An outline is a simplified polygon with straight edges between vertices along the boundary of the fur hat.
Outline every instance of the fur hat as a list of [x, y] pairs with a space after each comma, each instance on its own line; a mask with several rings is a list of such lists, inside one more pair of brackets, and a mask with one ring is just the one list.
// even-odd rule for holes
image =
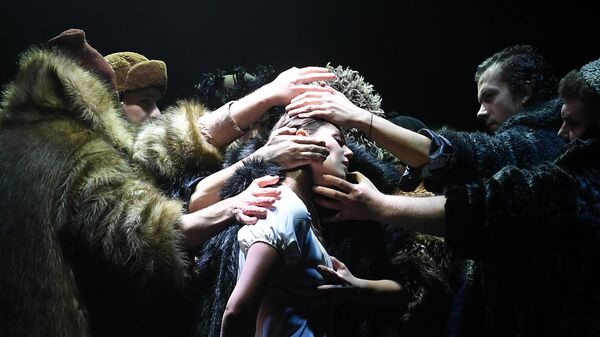
[[109, 84], [114, 91], [116, 91], [117, 86], [114, 72], [111, 66], [102, 56], [102, 55], [87, 42], [84, 31], [79, 29], [69, 29], [48, 41], [48, 45], [53, 48], [60, 50], [68, 54], [77, 60], [79, 64], [88, 70], [94, 73]]
[[116, 77], [117, 88], [120, 93], [153, 87], [159, 88], [163, 93], [167, 88], [167, 70], [165, 62], [158, 60], [149, 60], [143, 55], [133, 52], [118, 52], [105, 56], [105, 58], [115, 71]]
[[582, 67], [580, 71], [583, 77], [588, 84], [594, 89], [596, 93], [600, 95], [600, 58], [587, 64]]

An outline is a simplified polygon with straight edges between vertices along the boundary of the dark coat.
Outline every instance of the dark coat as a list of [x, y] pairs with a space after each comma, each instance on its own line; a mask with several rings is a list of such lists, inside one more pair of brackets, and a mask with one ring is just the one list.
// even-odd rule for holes
[[521, 168], [527, 168], [546, 161], [551, 161], [556, 158], [565, 142], [557, 133], [562, 123], [560, 112], [562, 103], [559, 99], [555, 99], [524, 109], [508, 119], [494, 134], [490, 134], [482, 132], [462, 132], [444, 128], [438, 133], [448, 139], [455, 151], [454, 158], [450, 166], [440, 170], [425, 180], [425, 185], [429, 191], [441, 191], [444, 185], [467, 183], [481, 178], [490, 177], [504, 167], [511, 165]]
[[453, 252], [463, 257], [480, 261], [484, 299], [486, 304], [484, 317], [486, 330], [473, 335], [502, 336], [598, 336], [600, 332], [600, 241], [600, 138], [585, 142], [579, 141], [569, 145], [556, 161], [526, 170], [512, 166], [506, 167], [489, 179], [479, 180], [468, 185], [450, 187], [447, 192], [446, 215], [447, 228], [446, 241]]
[[[408, 289], [410, 303], [408, 312], [397, 309], [368, 308], [347, 306], [336, 311], [336, 334], [340, 336], [398, 336], [412, 330], [414, 335], [439, 335], [445, 326], [450, 301], [452, 284], [450, 278], [455, 277], [454, 270], [460, 264], [446, 263], [449, 259], [440, 249], [444, 244], [439, 240], [418, 236], [378, 223], [349, 221], [344, 223], [323, 228], [322, 233], [327, 251], [344, 262], [357, 277], [373, 279], [394, 278]], [[237, 226], [233, 226], [206, 243], [196, 255], [195, 273], [199, 300], [196, 321], [195, 336], [218, 336], [222, 317], [227, 301], [236, 283], [238, 257]], [[393, 192], [399, 177], [395, 169], [376, 160], [363, 148], [349, 144], [355, 155], [350, 168], [364, 173], [385, 193]], [[242, 192], [256, 178], [268, 174], [281, 176], [283, 171], [275, 164], [250, 162], [229, 181], [223, 191], [223, 198]], [[261, 147], [265, 139], [257, 138], [252, 142], [226, 155], [225, 164], [230, 165]], [[318, 210], [321, 216], [325, 210]]]
[[100, 80], [67, 57], [56, 52], [33, 49], [20, 58], [20, 69], [15, 80], [4, 89], [0, 114], [0, 293], [0, 336], [174, 336], [182, 326], [179, 297], [184, 295], [189, 278], [187, 257], [182, 248], [181, 218], [182, 202], [167, 197], [158, 190], [155, 182], [172, 179], [181, 170], [219, 162], [220, 154], [202, 138], [195, 123], [202, 109], [185, 104], [155, 122], [145, 125], [136, 137], [122, 116], [114, 96]]

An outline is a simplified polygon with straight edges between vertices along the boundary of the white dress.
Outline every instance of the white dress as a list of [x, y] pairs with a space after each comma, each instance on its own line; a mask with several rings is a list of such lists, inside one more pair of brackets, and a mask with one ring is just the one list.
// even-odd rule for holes
[[283, 261], [283, 265], [262, 302], [258, 315], [256, 336], [272, 337], [293, 336], [331, 336], [333, 327], [331, 306], [316, 307], [311, 299], [317, 286], [325, 283], [316, 266], [320, 264], [332, 267], [331, 259], [311, 228], [310, 214], [301, 199], [286, 185], [281, 185], [281, 199], [274, 204], [276, 208], [268, 213], [266, 219], [259, 220], [256, 224], [242, 227], [237, 234], [240, 247], [238, 277], [243, 269], [249, 247], [256, 242], [263, 242], [275, 248]]

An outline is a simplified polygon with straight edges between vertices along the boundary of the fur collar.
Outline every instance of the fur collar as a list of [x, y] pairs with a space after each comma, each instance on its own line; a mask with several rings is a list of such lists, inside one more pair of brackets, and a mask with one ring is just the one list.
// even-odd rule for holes
[[50, 50], [34, 48], [21, 55], [19, 62], [19, 70], [14, 81], [6, 86], [2, 96], [0, 115], [0, 123], [12, 123], [19, 124], [66, 118], [73, 119], [90, 129], [102, 133], [118, 149], [131, 153], [132, 135], [119, 109], [116, 105], [116, 97], [100, 79], [77, 64], [74, 60], [59, 52]]
[[525, 108], [516, 114], [512, 116], [499, 128], [497, 132], [500, 132], [518, 125], [527, 126], [532, 126], [537, 128], [544, 127], [558, 130], [562, 122], [560, 114], [562, 103], [560, 99], [553, 99], [548, 101], [542, 102], [529, 107]]

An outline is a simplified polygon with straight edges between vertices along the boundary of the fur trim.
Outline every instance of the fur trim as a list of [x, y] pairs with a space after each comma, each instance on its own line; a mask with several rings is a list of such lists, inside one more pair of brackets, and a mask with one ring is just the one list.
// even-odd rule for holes
[[218, 169], [222, 158], [218, 149], [208, 143], [200, 131], [197, 120], [204, 112], [204, 107], [193, 101], [179, 101], [176, 106], [168, 109], [165, 113], [155, 120], [143, 125], [139, 131], [135, 142], [133, 158], [152, 173], [165, 180], [173, 180], [183, 172], [205, 169]]
[[562, 101], [559, 99], [554, 99], [548, 101], [542, 102], [524, 109], [508, 119], [497, 131], [498, 132], [518, 126], [524, 126], [540, 128], [548, 128], [558, 130], [562, 124], [562, 120], [560, 113], [562, 106]]
[[[206, 106], [209, 110], [215, 110], [232, 100], [236, 100], [243, 97], [271, 81], [276, 77], [272, 66], [263, 66], [259, 65], [253, 69], [247, 69], [243, 67], [235, 67], [228, 75], [224, 70], [219, 70], [202, 74], [201, 78], [195, 86], [196, 92], [196, 98]], [[233, 85], [225, 82], [225, 78], [229, 76], [232, 78]]]
[[34, 48], [21, 55], [19, 63], [19, 71], [15, 80], [6, 87], [3, 93], [0, 117], [0, 123], [21, 123], [64, 118], [65, 116], [73, 118], [88, 128], [103, 133], [116, 148], [131, 154], [132, 137], [120, 110], [116, 105], [116, 98], [104, 83], [95, 75], [79, 66], [75, 61], [59, 52]]

